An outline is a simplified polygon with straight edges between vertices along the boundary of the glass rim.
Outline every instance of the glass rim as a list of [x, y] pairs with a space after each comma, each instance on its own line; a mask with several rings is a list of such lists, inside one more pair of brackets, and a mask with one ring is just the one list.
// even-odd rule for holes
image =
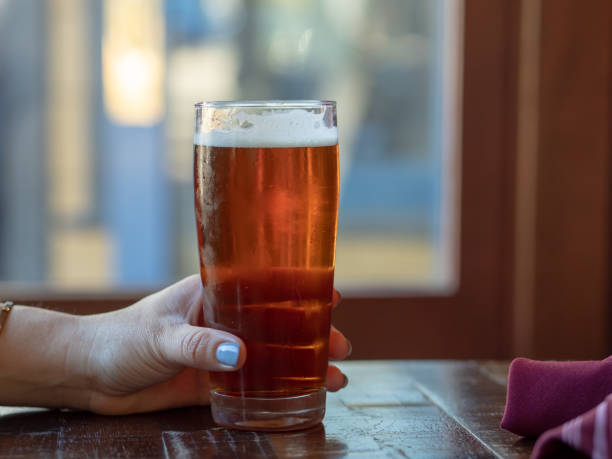
[[237, 100], [233, 101], [202, 101], [194, 104], [195, 109], [202, 108], [252, 108], [275, 109], [289, 109], [293, 108], [298, 109], [308, 109], [324, 107], [336, 107], [336, 101], [330, 100]]

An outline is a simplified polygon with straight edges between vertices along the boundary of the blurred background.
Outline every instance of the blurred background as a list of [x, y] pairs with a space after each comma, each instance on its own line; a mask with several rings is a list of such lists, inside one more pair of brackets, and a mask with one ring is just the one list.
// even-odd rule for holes
[[0, 0], [0, 297], [80, 313], [97, 312], [128, 305], [150, 291], [198, 270], [192, 190], [193, 104], [204, 99], [337, 99], [341, 158], [341, 188], [336, 283], [345, 298], [333, 314], [334, 323], [352, 338], [354, 358], [508, 358], [516, 355], [562, 359], [600, 358], [612, 352], [612, 101], [612, 2], [601, 0], [533, 0]]
[[457, 2], [409, 0], [365, 0], [0, 0], [0, 281], [84, 289], [158, 286], [198, 271], [192, 189], [193, 104], [202, 100], [262, 99], [332, 99], [338, 102], [341, 161], [341, 196], [336, 278], [338, 288], [353, 290], [399, 289], [452, 290], [454, 284], [450, 184], [441, 180], [448, 173], [449, 159], [444, 143], [456, 121], [443, 117], [455, 97], [444, 85], [444, 76], [453, 78], [453, 57], [459, 53]]

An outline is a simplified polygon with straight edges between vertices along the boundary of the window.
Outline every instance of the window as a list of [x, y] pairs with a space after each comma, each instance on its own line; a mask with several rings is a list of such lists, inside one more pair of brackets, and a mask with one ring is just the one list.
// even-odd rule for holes
[[0, 38], [5, 45], [0, 53], [0, 177], [3, 181], [0, 232], [0, 280], [45, 283], [62, 287], [134, 287], [166, 283], [198, 270], [192, 191], [192, 154], [193, 104], [199, 100], [332, 98], [338, 100], [341, 160], [341, 195], [336, 280], [342, 289], [416, 289], [451, 291], [456, 284], [454, 236], [458, 180], [452, 146], [456, 145], [460, 75], [461, 2], [448, 0], [326, 0], [287, 2], [275, 0], [173, 0], [35, 1], [5, 0], [0, 3]]

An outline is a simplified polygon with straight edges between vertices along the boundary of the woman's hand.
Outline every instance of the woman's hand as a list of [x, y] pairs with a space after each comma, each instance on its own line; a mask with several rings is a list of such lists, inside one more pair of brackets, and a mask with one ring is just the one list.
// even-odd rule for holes
[[[79, 375], [78, 380], [88, 381], [88, 395], [85, 406], [78, 407], [105, 414], [123, 414], [209, 403], [208, 371], [231, 371], [242, 367], [246, 357], [245, 345], [238, 337], [222, 331], [197, 326], [201, 316], [202, 300], [200, 278], [194, 275], [150, 296], [127, 308], [108, 313], [82, 317], [79, 321], [79, 336], [85, 339], [72, 341], [72, 346], [80, 347], [85, 357], [74, 361], [78, 366], [68, 370]], [[330, 334], [330, 359], [341, 360], [350, 355], [351, 345], [338, 330], [333, 327]], [[327, 388], [332, 392], [346, 386], [347, 380], [337, 367], [330, 364], [327, 375]], [[334, 306], [340, 301], [339, 295], [334, 292]], [[78, 354], [79, 350], [71, 349], [70, 353]], [[217, 353], [221, 344], [224, 352]]]

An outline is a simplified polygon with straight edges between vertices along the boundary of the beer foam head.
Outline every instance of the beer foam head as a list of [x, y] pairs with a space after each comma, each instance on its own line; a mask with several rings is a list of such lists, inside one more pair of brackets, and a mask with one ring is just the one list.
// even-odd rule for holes
[[317, 102], [300, 101], [294, 102], [263, 103], [251, 102], [216, 103], [199, 104], [195, 107], [202, 112], [197, 116], [194, 144], [207, 146], [249, 148], [278, 148], [337, 145], [338, 136], [335, 115], [335, 104], [326, 107]]

